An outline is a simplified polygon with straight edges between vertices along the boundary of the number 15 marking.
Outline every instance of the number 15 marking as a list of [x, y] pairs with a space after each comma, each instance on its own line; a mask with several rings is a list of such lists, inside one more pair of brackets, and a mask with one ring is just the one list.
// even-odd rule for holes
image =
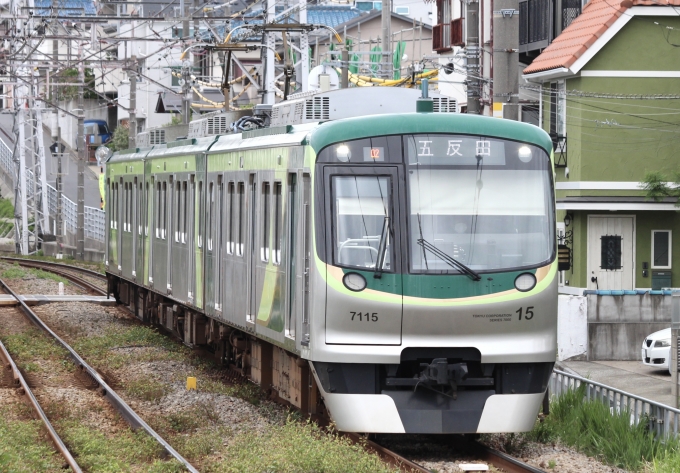
[[[534, 314], [533, 309], [535, 308], [532, 306], [528, 306], [524, 312], [524, 319], [526, 320], [530, 320], [533, 318]], [[519, 315], [519, 320], [522, 320], [523, 310], [522, 306], [515, 312]]]

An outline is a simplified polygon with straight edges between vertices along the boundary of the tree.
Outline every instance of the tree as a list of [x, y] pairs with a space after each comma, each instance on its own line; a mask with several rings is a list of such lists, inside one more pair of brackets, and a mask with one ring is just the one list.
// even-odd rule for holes
[[680, 172], [673, 173], [671, 184], [668, 184], [669, 180], [665, 174], [657, 171], [647, 172], [642, 182], [642, 188], [645, 190], [647, 198], [658, 202], [667, 197], [671, 197], [676, 199], [675, 207], [680, 207]]
[[107, 145], [112, 152], [124, 150], [129, 148], [129, 132], [128, 128], [122, 125], [118, 125], [115, 130], [111, 141]]

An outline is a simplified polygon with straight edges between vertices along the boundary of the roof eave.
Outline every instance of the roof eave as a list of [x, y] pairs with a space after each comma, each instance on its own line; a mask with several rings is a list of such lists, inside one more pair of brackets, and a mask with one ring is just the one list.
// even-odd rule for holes
[[570, 69], [563, 67], [547, 70], [523, 75], [523, 78], [529, 82], [537, 83], [541, 83], [546, 81], [573, 76], [574, 74]]

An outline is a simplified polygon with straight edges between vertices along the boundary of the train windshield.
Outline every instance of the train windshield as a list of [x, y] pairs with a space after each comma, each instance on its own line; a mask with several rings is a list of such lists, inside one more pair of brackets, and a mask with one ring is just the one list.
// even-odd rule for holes
[[460, 273], [461, 269], [452, 263], [451, 259], [475, 271], [492, 271], [536, 267], [549, 262], [554, 254], [555, 237], [553, 226], [553, 195], [551, 189], [551, 168], [548, 155], [538, 147], [517, 142], [469, 135], [438, 135], [412, 135], [404, 137], [404, 157], [407, 176], [408, 198], [409, 265], [411, 273]]

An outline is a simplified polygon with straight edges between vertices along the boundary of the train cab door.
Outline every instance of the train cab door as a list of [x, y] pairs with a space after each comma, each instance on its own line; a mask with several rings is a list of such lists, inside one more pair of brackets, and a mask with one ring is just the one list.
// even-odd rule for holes
[[402, 255], [406, 250], [399, 230], [405, 228], [400, 204], [404, 199], [402, 171], [396, 166], [325, 166], [323, 176], [327, 274], [326, 325], [326, 344], [397, 345], [401, 344], [403, 290], [402, 273]]

